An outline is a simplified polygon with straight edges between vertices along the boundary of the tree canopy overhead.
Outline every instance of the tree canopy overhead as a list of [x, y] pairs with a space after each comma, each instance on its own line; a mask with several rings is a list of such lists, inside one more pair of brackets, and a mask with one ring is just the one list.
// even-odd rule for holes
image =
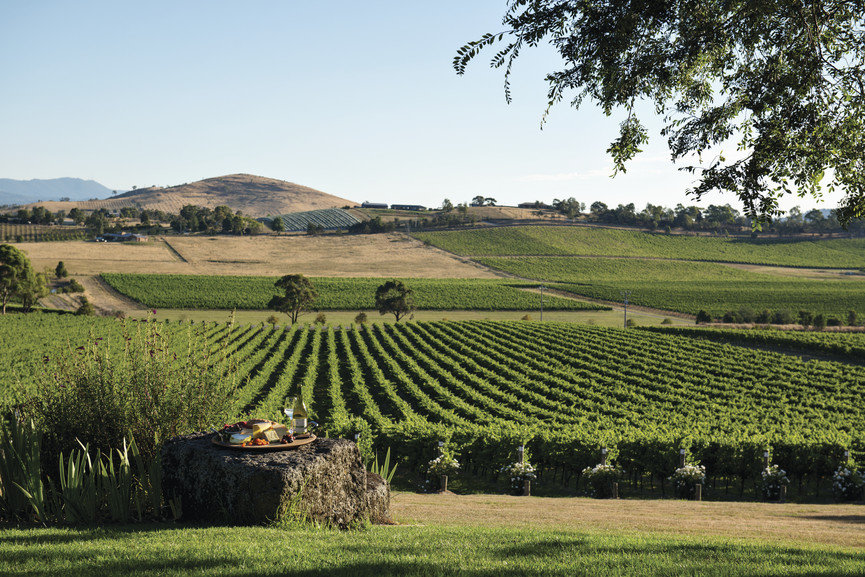
[[824, 188], [846, 194], [836, 212], [841, 223], [865, 216], [865, 9], [865, 1], [737, 0], [510, 0], [503, 20], [505, 31], [487, 34], [459, 49], [453, 63], [458, 74], [463, 74], [469, 62], [488, 46], [500, 46], [490, 65], [505, 68], [505, 95], [510, 103], [510, 76], [513, 63], [523, 49], [549, 42], [563, 58], [562, 68], [548, 73], [548, 109], [565, 99], [577, 109], [587, 99], [596, 103], [607, 115], [622, 113], [619, 136], [608, 147], [616, 172], [622, 171], [648, 140], [647, 129], [635, 112], [639, 102], [651, 102], [664, 121], [662, 133], [667, 139], [673, 161], [683, 161], [682, 169], [699, 175], [700, 181], [688, 192], [698, 198], [713, 190], [735, 193], [742, 201], [748, 216], [763, 221], [780, 214], [777, 199], [786, 194], [820, 197]]

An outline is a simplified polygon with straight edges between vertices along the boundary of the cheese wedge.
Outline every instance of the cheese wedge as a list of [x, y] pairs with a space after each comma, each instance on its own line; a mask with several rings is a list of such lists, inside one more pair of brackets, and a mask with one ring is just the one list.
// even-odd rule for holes
[[242, 444], [247, 441], [251, 440], [251, 435], [247, 433], [248, 434], [240, 433], [236, 433], [231, 435], [229, 442], [231, 444]]
[[272, 427], [272, 423], [269, 422], [265, 423], [253, 423], [252, 436], [254, 438], [263, 438], [264, 432], [268, 430]]

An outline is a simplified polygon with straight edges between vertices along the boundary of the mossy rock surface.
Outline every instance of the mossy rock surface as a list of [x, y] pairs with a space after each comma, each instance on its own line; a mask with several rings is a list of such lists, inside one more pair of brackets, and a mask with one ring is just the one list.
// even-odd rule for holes
[[269, 523], [301, 511], [311, 519], [321, 523], [343, 527], [368, 520], [381, 523], [389, 521], [389, 489], [381, 478], [365, 471], [356, 444], [348, 440], [320, 438], [308, 445], [293, 450], [270, 452], [249, 452], [218, 447], [212, 443], [210, 434], [192, 434], [167, 441], [162, 453], [164, 494], [166, 498], [180, 497], [183, 519], [244, 525]]

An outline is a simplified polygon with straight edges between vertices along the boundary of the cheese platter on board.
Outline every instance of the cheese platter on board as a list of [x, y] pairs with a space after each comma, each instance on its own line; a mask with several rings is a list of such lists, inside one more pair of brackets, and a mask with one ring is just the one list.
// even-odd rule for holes
[[238, 450], [253, 451], [257, 452], [286, 450], [295, 449], [311, 443], [316, 440], [317, 436], [309, 432], [299, 435], [294, 435], [292, 430], [280, 423], [265, 419], [254, 419], [247, 421], [241, 421], [224, 427], [213, 435], [212, 442], [217, 446]]

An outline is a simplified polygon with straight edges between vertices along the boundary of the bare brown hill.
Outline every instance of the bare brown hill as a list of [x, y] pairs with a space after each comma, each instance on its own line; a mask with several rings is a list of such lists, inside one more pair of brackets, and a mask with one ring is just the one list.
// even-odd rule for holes
[[189, 204], [213, 208], [220, 205], [226, 205], [247, 215], [257, 217], [320, 209], [354, 206], [355, 202], [308, 187], [285, 181], [246, 174], [234, 174], [171, 187], [153, 187], [134, 190], [103, 200], [35, 203], [27, 206], [43, 206], [52, 212], [60, 210], [68, 211], [75, 207], [88, 211], [104, 208], [111, 211], [131, 206], [176, 213], [185, 205]]

